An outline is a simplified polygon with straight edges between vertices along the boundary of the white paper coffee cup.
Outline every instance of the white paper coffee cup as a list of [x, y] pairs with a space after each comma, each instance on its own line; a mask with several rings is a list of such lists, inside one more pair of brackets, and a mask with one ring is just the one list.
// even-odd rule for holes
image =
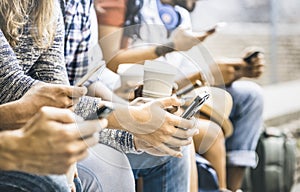
[[143, 65], [139, 64], [120, 64], [118, 68], [117, 72], [120, 76], [121, 82], [121, 89], [127, 90], [128, 89], [132, 89], [136, 87], [137, 85], [142, 83], [143, 81], [144, 69]]
[[171, 96], [172, 92], [173, 84], [177, 73], [177, 69], [173, 66], [163, 61], [150, 61], [146, 60], [144, 66], [144, 76], [143, 97], [148, 97], [155, 98], [166, 97]]

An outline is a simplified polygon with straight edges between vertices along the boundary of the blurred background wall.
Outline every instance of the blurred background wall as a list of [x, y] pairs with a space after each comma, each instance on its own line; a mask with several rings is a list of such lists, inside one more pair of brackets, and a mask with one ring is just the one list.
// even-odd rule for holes
[[262, 85], [266, 85], [293, 80], [300, 79], [300, 0], [204, 0], [197, 2], [196, 8], [192, 14], [193, 31], [201, 31], [210, 27], [219, 22], [225, 22], [228, 24], [218, 32], [205, 41], [204, 45], [208, 48], [212, 55], [216, 57], [228, 56], [233, 57], [240, 56], [243, 49], [248, 46], [259, 46], [264, 48], [267, 63], [265, 72], [263, 76], [256, 81]]

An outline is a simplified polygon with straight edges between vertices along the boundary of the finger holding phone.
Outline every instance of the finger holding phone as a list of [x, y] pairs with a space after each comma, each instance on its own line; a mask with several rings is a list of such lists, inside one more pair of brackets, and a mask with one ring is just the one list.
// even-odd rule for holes
[[257, 47], [249, 47], [244, 50], [244, 53], [242, 57], [243, 59], [246, 63], [247, 64], [243, 72], [244, 73], [243, 76], [246, 77], [253, 78], [257, 78], [261, 76], [264, 71], [265, 64], [265, 60], [264, 53], [262, 49]]
[[[191, 143], [191, 137], [196, 134], [198, 133], [198, 127], [193, 123], [192, 127], [188, 128], [184, 122], [178, 124], [178, 126], [175, 126], [176, 131], [165, 141], [159, 145], [155, 145], [154, 142], [149, 141], [149, 140], [144, 138], [139, 135], [138, 134], [136, 138], [135, 136], [135, 141], [136, 147], [140, 150], [145, 151], [150, 154], [158, 156], [169, 155], [173, 153], [175, 154], [174, 156], [180, 157], [182, 156], [181, 151], [181, 147], [185, 145], [187, 145]], [[191, 119], [195, 113], [199, 110], [203, 103], [208, 99], [209, 95], [205, 92], [204, 94], [197, 96], [191, 103], [183, 113], [181, 117], [185, 119]], [[180, 127], [184, 127], [185, 128], [180, 128]], [[191, 120], [189, 121], [193, 121], [195, 120]]]
[[221, 28], [226, 26], [228, 24], [225, 22], [219, 22], [217, 23], [211, 27], [205, 30], [199, 34], [200, 33], [195, 32], [194, 35], [199, 41], [203, 42], [206, 38], [220, 30]]

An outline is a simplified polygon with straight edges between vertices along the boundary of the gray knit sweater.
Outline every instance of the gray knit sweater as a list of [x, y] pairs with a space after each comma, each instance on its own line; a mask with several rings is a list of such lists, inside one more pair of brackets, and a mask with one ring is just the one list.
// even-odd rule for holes
[[[20, 98], [33, 86], [35, 82], [40, 81], [59, 84], [69, 84], [64, 61], [63, 46], [64, 30], [62, 17], [59, 17], [58, 19], [54, 41], [51, 47], [46, 50], [36, 47], [30, 31], [31, 22], [28, 22], [23, 29], [23, 33], [18, 42], [17, 46], [12, 48], [7, 41], [3, 33], [0, 28], [0, 88], [1, 92], [0, 99], [0, 104], [1, 104], [16, 100]], [[127, 132], [114, 130], [105, 130], [100, 133], [100, 142], [111, 146], [123, 152], [135, 152], [133, 141], [133, 136]], [[75, 110], [76, 113], [84, 118], [95, 112], [99, 101], [91, 97], [83, 97], [80, 101]]]

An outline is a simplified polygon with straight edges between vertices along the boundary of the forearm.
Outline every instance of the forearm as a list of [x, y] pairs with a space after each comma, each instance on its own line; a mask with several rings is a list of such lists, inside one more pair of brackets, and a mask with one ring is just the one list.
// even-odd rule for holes
[[225, 85], [229, 85], [233, 82], [243, 77], [243, 74], [245, 63], [241, 58], [222, 58], [216, 60], [216, 64], [215, 69], [212, 69], [214, 78], [215, 80], [215, 84], [213, 85], [217, 86], [225, 84]]
[[16, 137], [15, 131], [1, 131], [0, 134], [0, 170], [9, 171], [17, 170], [19, 171], [23, 171], [19, 168], [21, 168], [17, 163], [21, 164], [21, 160], [17, 161], [17, 157], [15, 155], [15, 151], [11, 147], [13, 144], [14, 148], [17, 148], [17, 139], [16, 141], [17, 135]]
[[2, 88], [0, 98], [0, 103], [4, 103], [15, 100], [19, 99], [24, 93], [28, 91], [33, 84], [34, 84], [35, 80], [28, 76], [23, 73], [22, 68], [21, 68], [14, 52], [7, 41], [3, 34], [1, 30], [0, 31], [0, 77], [1, 75], [0, 81], [0, 85]]
[[[134, 113], [135, 108], [132, 108], [134, 107], [128, 105], [118, 104], [114, 103], [113, 106], [114, 109], [112, 113], [111, 112], [107, 118], [108, 122], [108, 127], [112, 127], [112, 128], [120, 130], [124, 130], [129, 131], [133, 126], [134, 128], [134, 124], [135, 118], [134, 120], [132, 115], [131, 117], [131, 113]], [[132, 119], [129, 119], [130, 118]]]
[[29, 106], [25, 106], [27, 105], [23, 103], [18, 100], [13, 102], [12, 102], [1, 105], [0, 106], [0, 131], [4, 130], [13, 129], [17, 129], [24, 125], [36, 112], [37, 111], [31, 110], [29, 111], [27, 110]]
[[103, 100], [127, 105], [129, 103], [115, 94], [107, 87], [101, 82], [99, 81], [97, 81], [93, 83], [88, 87], [88, 96], [92, 96], [102, 98]]
[[146, 60], [152, 60], [157, 58], [158, 57], [155, 52], [156, 47], [154, 46], [150, 46], [152, 47], [142, 48], [137, 48], [120, 50], [114, 57], [106, 61], [107, 63], [107, 67], [111, 70], [115, 72], [117, 71], [119, 65], [123, 63], [139, 63], [144, 64], [142, 63]]

